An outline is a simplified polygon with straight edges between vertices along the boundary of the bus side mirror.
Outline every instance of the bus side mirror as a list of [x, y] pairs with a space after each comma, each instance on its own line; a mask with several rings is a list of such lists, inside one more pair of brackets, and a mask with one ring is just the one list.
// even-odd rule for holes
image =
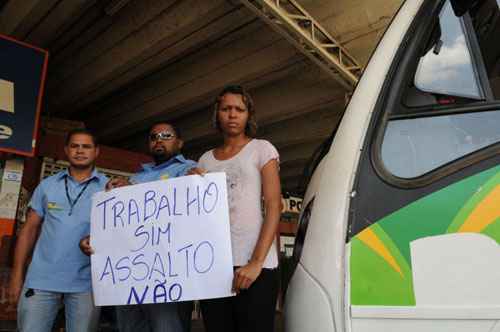
[[474, 7], [480, 3], [486, 1], [484, 0], [450, 0], [453, 10], [456, 16], [459, 17], [463, 16], [466, 13], [472, 8]]

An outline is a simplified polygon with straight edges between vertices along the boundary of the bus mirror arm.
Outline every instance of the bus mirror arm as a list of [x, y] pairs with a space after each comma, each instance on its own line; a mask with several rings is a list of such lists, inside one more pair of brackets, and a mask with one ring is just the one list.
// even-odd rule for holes
[[441, 39], [437, 41], [433, 49], [433, 53], [436, 55], [439, 55], [440, 52], [443, 44], [443, 42]]
[[466, 13], [472, 8], [481, 3], [485, 1], [486, 0], [450, 0], [454, 12], [457, 17], [461, 17], [462, 16]]

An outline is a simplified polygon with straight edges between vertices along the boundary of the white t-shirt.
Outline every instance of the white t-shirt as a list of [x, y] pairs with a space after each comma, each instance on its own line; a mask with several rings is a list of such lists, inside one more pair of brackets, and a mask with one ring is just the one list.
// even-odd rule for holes
[[[233, 266], [242, 266], [247, 264], [251, 258], [263, 224], [261, 170], [269, 161], [275, 159], [279, 162], [279, 155], [275, 147], [267, 140], [253, 139], [243, 147], [239, 153], [227, 160], [218, 160], [214, 157], [213, 150], [205, 152], [199, 160], [199, 167], [211, 172], [226, 172], [230, 215], [230, 224], [233, 260]], [[263, 268], [274, 268], [278, 266], [276, 239], [270, 249], [264, 262]]]

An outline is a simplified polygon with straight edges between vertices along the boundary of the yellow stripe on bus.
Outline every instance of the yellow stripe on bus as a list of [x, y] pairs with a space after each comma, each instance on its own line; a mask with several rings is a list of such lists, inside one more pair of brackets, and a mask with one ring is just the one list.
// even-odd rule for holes
[[391, 267], [403, 277], [404, 277], [400, 267], [385, 245], [380, 239], [374, 231], [368, 228], [358, 234], [357, 238], [370, 248], [386, 261]]
[[497, 220], [500, 216], [500, 185], [497, 185], [475, 208], [462, 225], [457, 232], [471, 232], [478, 233], [484, 230], [488, 226]]

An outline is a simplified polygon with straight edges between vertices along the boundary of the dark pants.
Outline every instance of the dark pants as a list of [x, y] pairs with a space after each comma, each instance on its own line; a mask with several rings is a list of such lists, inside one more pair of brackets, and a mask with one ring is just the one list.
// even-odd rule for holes
[[237, 296], [217, 299], [204, 300], [200, 302], [206, 332], [274, 332], [274, 327], [276, 304], [279, 286], [279, 275], [277, 269], [263, 269], [260, 275], [248, 290], [242, 290]]
[[119, 306], [116, 307], [117, 321], [118, 328], [120, 332], [162, 332], [166, 331], [171, 332], [184, 332], [182, 322], [178, 310], [178, 303], [171, 303], [146, 304]]
[[194, 302], [192, 301], [186, 301], [182, 302], [178, 302], [178, 310], [184, 332], [191, 332], [192, 310], [193, 312]]

